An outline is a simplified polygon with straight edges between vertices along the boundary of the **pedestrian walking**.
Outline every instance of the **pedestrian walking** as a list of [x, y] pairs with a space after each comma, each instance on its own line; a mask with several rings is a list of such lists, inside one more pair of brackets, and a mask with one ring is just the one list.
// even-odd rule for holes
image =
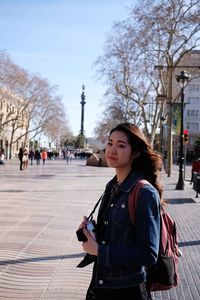
[[37, 149], [35, 151], [35, 156], [36, 164], [39, 165], [40, 165], [40, 161], [41, 157], [40, 151], [41, 150]]
[[[124, 123], [117, 126], [111, 130], [106, 148], [105, 155], [107, 163], [109, 167], [115, 168], [116, 175], [108, 182], [102, 195], [96, 223], [84, 216], [82, 222], [79, 227], [78, 234], [82, 230], [84, 235], [79, 239], [83, 240], [82, 245], [86, 255], [77, 267], [84, 267], [92, 262], [94, 263], [91, 281], [87, 291], [86, 300], [94, 299], [97, 300], [120, 299], [133, 300], [147, 300], [151, 299], [151, 295], [145, 284], [146, 276], [145, 265], [149, 266], [155, 264], [158, 256], [160, 235], [160, 206], [162, 203], [162, 188], [158, 178], [162, 163], [161, 157], [153, 150], [151, 145], [140, 129], [134, 125], [129, 123]], [[131, 191], [134, 186], [139, 179], [145, 179], [149, 182], [143, 186], [138, 194], [137, 207], [135, 212], [136, 220], [134, 226], [130, 219], [128, 205], [128, 198]], [[91, 229], [91, 225], [94, 225], [94, 233]]]
[[23, 154], [24, 156], [23, 152], [23, 148], [21, 146], [18, 153], [18, 157], [20, 162], [20, 170], [23, 170], [24, 163], [23, 158], [24, 160]]
[[69, 158], [69, 161], [71, 165], [73, 158], [74, 160], [74, 155], [71, 151]]
[[0, 165], [5, 165], [5, 159], [4, 150], [2, 149], [0, 149]]
[[25, 146], [23, 150], [23, 160], [24, 168], [25, 170], [28, 166], [28, 159], [29, 159], [28, 155], [29, 155], [27, 146]]
[[191, 175], [191, 179], [190, 183], [192, 184], [194, 179], [194, 175], [197, 171], [198, 174], [200, 171], [200, 157], [196, 158], [192, 163]]
[[47, 153], [46, 149], [43, 149], [41, 154], [42, 162], [43, 160], [43, 164], [44, 166], [47, 158]]
[[70, 155], [71, 153], [69, 149], [67, 149], [65, 155], [67, 164], [69, 164], [70, 160]]
[[35, 155], [34, 150], [35, 149], [31, 148], [29, 154], [29, 158], [31, 162], [31, 165], [33, 165], [34, 157], [34, 153]]

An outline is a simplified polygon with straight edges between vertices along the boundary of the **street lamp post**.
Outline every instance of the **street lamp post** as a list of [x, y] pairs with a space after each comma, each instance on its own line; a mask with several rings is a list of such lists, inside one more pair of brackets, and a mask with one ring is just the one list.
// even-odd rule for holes
[[160, 117], [161, 125], [161, 132], [160, 139], [161, 151], [162, 159], [164, 155], [164, 125], [166, 120], [167, 119], [163, 116]]
[[168, 172], [168, 177], [171, 177], [172, 165], [173, 140], [172, 135], [172, 90], [173, 76], [174, 70], [178, 69], [179, 68], [184, 68], [189, 69], [187, 68], [194, 69], [200, 69], [200, 67], [199, 65], [195, 66], [189, 65], [174, 65], [172, 61], [172, 65], [155, 65], [154, 68], [156, 70], [160, 70], [159, 74], [161, 82], [165, 81], [162, 74], [162, 72], [163, 70], [165, 74], [167, 70], [168, 81], [169, 83], [167, 89], [167, 101], [169, 105], [168, 125], [169, 132], [168, 141], [168, 151], [167, 155], [168, 161], [168, 169], [167, 174]]
[[179, 176], [178, 181], [176, 186], [176, 190], [184, 190], [184, 169], [183, 171], [184, 165], [184, 161], [183, 142], [183, 137], [184, 111], [184, 89], [189, 79], [189, 75], [184, 71], [183, 71], [178, 75], [176, 75], [176, 79], [179, 84], [180, 84], [181, 88], [181, 120], [180, 137], [180, 141], [179, 160]]

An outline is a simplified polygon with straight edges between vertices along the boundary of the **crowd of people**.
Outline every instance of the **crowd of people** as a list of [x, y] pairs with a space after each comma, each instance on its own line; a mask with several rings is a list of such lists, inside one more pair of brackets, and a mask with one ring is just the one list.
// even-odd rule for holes
[[[36, 165], [40, 165], [41, 161], [44, 166], [45, 164], [47, 159], [54, 159], [58, 157], [58, 153], [54, 153], [53, 151], [48, 151], [44, 148], [42, 149], [36, 148], [38, 149], [30, 148], [28, 152], [28, 150], [27, 146], [23, 147], [20, 147], [18, 154], [18, 156], [20, 163], [20, 170], [25, 170], [28, 166], [29, 161], [30, 161], [30, 165], [33, 165], [35, 160]], [[78, 152], [70, 150], [67, 148], [62, 151], [62, 157], [65, 161], [66, 159], [67, 164], [71, 164], [73, 159], [79, 158], [82, 159], [86, 159], [89, 157], [87, 153], [83, 152], [78, 153]]]
[[28, 148], [26, 146], [24, 147], [20, 147], [18, 154], [18, 156], [20, 163], [20, 169], [21, 171], [27, 168], [29, 160], [30, 160], [30, 164], [33, 165], [34, 160], [36, 161], [36, 165], [40, 165], [40, 163], [41, 159], [44, 166], [48, 157], [48, 153], [46, 149], [39, 150], [39, 149], [34, 150], [32, 147], [28, 152]]

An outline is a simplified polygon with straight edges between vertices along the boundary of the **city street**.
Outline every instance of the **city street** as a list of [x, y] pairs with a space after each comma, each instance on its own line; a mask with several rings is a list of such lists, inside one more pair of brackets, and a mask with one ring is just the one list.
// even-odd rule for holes
[[[6, 161], [5, 166], [0, 166], [0, 289], [0, 299], [7, 300], [15, 299], [20, 300], [83, 300], [91, 277], [91, 266], [81, 269], [75, 267], [84, 255], [80, 244], [77, 240], [75, 232], [81, 220], [83, 215], [88, 215], [104, 189], [105, 183], [115, 174], [113, 169], [101, 167], [89, 167], [84, 160], [73, 160], [71, 164], [67, 164], [65, 160], [47, 160], [45, 165], [30, 165], [23, 171], [19, 171], [19, 160]], [[199, 232], [200, 224], [200, 208], [199, 204], [200, 198], [196, 198], [196, 193], [190, 184], [191, 167], [186, 167], [185, 191], [175, 190], [178, 177], [178, 166], [173, 167], [172, 177], [168, 178], [163, 170], [162, 177], [164, 188], [164, 197], [168, 202], [167, 208], [171, 215], [176, 221], [178, 228], [180, 248], [183, 254], [179, 263], [180, 281], [178, 286], [169, 291], [154, 293], [153, 300], [200, 300], [200, 236]]]

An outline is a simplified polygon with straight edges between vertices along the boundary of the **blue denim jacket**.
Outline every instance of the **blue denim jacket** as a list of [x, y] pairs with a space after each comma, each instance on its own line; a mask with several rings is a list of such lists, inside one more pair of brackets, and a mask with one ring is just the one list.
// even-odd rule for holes
[[136, 213], [136, 223], [133, 225], [130, 220], [128, 206], [128, 196], [131, 190], [138, 179], [142, 178], [142, 174], [136, 174], [132, 173], [128, 177], [120, 186], [120, 191], [110, 204], [107, 195], [111, 185], [116, 178], [114, 178], [107, 184], [104, 197], [100, 206], [98, 215], [101, 215], [102, 207], [107, 202], [109, 205], [105, 212], [101, 229], [97, 235], [97, 239], [99, 246], [98, 254], [94, 269], [95, 273], [95, 284], [97, 288], [121, 288], [130, 287], [145, 281], [146, 277], [145, 266], [155, 264], [158, 256], [160, 231], [160, 198], [157, 190], [151, 184], [146, 184], [139, 190]]

